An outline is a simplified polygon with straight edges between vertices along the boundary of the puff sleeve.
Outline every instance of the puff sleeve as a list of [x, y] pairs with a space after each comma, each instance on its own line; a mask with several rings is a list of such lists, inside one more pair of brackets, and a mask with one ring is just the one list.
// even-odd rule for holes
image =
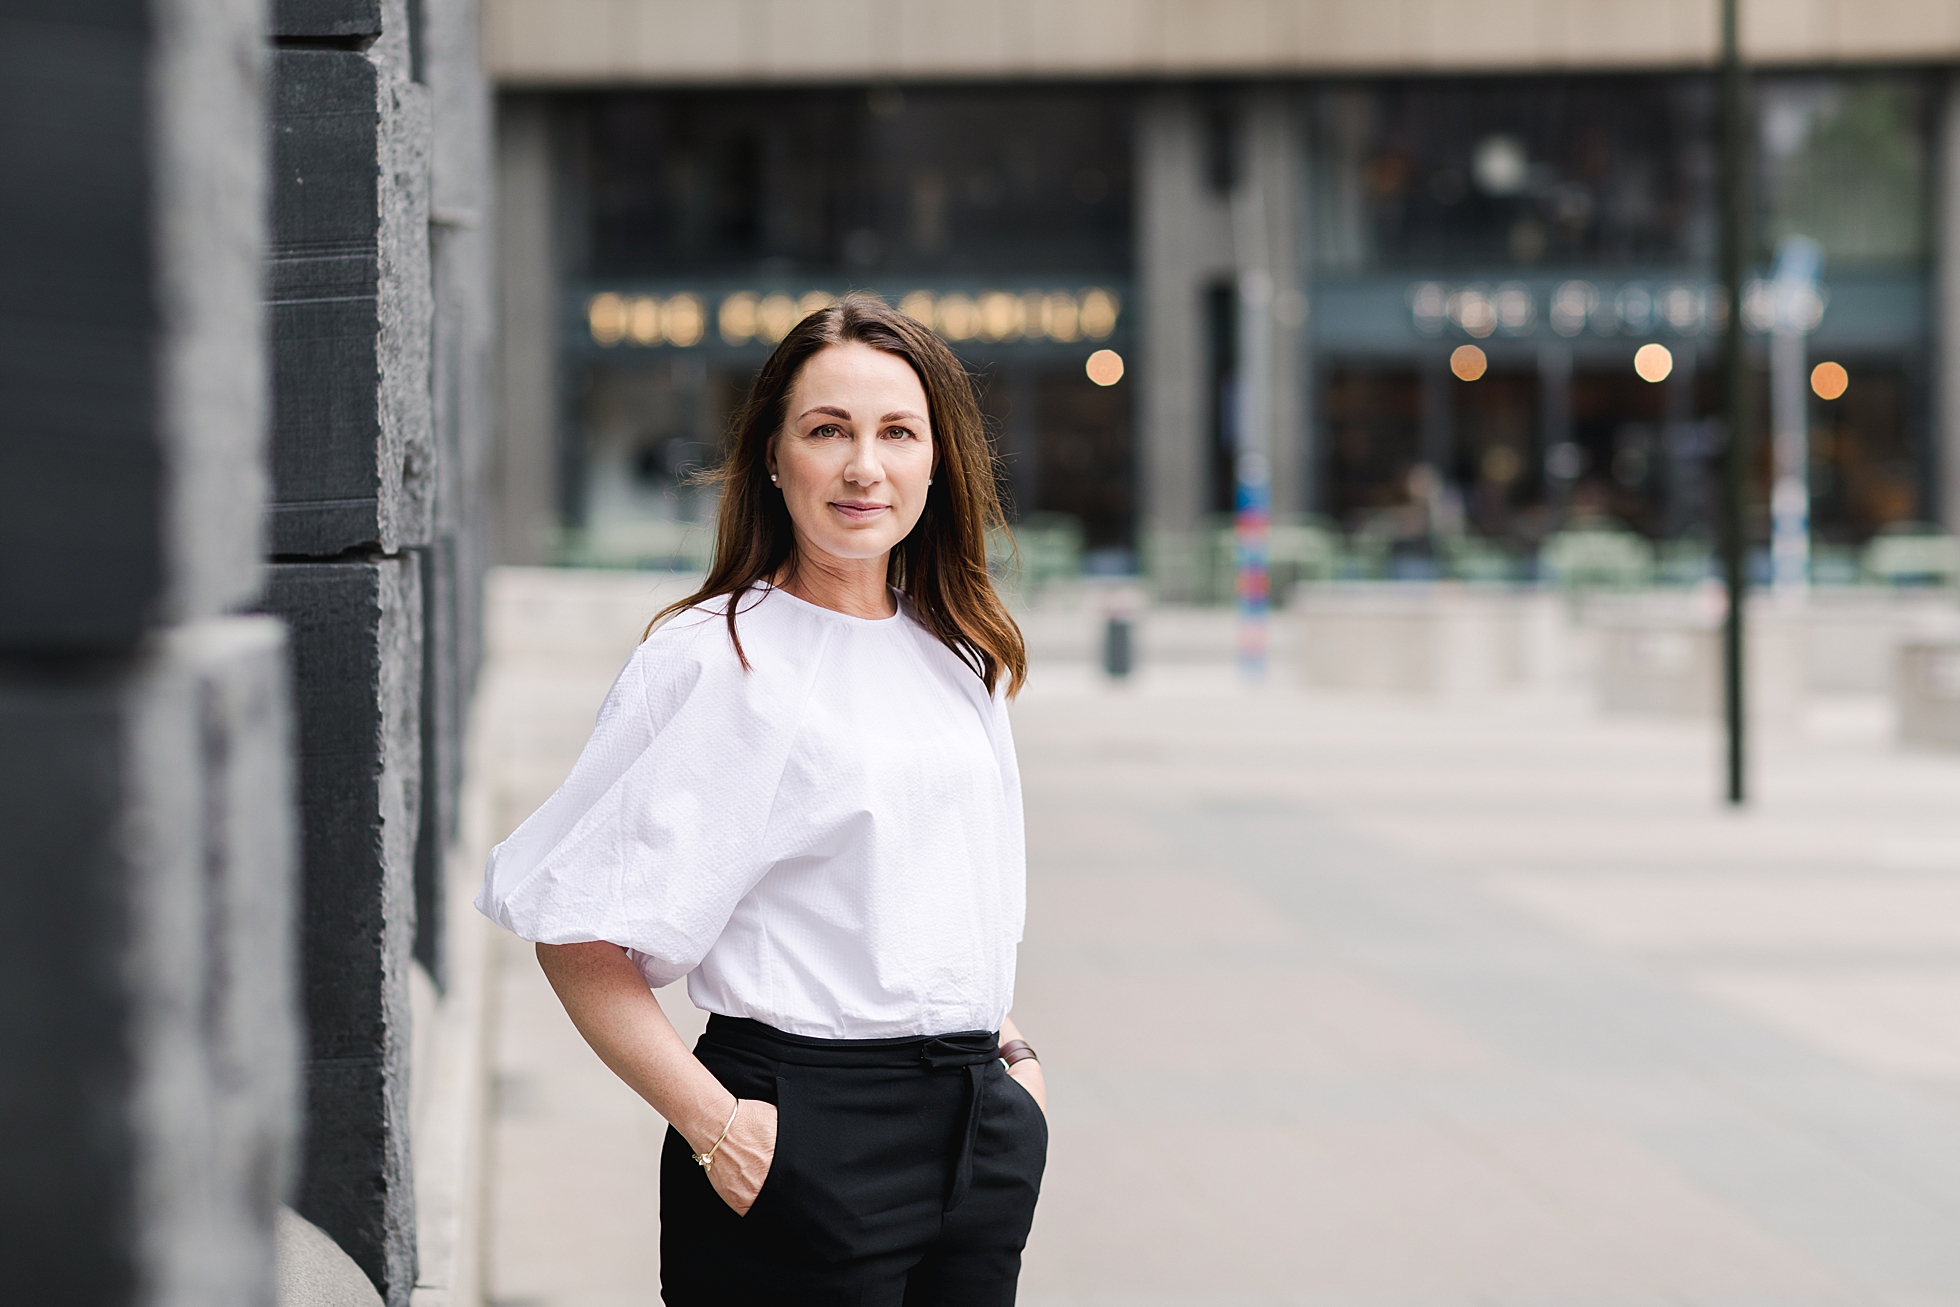
[[808, 688], [790, 669], [746, 671], [736, 657], [719, 613], [689, 613], [658, 631], [639, 647], [612, 687], [579, 761], [562, 787], [491, 854], [476, 908], [523, 939], [556, 944], [606, 940], [628, 948], [652, 985], [668, 984], [693, 970], [720, 935], [737, 905], [769, 870], [765, 836]]

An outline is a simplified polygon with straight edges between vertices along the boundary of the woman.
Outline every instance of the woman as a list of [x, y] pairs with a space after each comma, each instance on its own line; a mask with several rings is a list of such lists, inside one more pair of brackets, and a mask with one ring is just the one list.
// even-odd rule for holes
[[[1000, 519], [993, 465], [968, 375], [932, 332], [875, 300], [855, 297], [803, 319], [765, 363], [730, 429], [713, 567], [701, 590], [662, 614], [617, 681], [567, 783], [491, 856], [479, 909], [537, 946], [540, 963], [577, 1027], [605, 1063], [670, 1123], [661, 1168], [663, 1298], [670, 1304], [1010, 1304], [1046, 1156], [1045, 1090], [1039, 1065], [1007, 1016], [1024, 909], [1024, 854], [1019, 778], [1004, 704], [1025, 678], [1024, 643], [987, 577], [985, 532]], [[692, 1000], [713, 1015], [691, 1054], [649, 990], [686, 975]]]

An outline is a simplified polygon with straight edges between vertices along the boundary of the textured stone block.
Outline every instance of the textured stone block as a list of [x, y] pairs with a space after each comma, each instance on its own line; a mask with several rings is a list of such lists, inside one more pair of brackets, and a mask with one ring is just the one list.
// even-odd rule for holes
[[104, 3], [86, 6], [18, 5], [0, 18], [0, 239], [32, 257], [10, 259], [0, 277], [0, 392], [8, 395], [7, 462], [0, 483], [0, 648], [77, 649], [127, 647], [150, 623], [214, 614], [252, 595], [260, 546], [264, 374], [258, 341], [263, 200], [263, 142], [255, 6], [238, 0]]
[[0, 673], [0, 844], [12, 908], [0, 923], [0, 985], [15, 999], [0, 1008], [0, 1257], [9, 1301], [271, 1304], [273, 1284], [273, 1214], [286, 1182], [297, 1107], [291, 896], [294, 861], [284, 646], [279, 625], [260, 617], [196, 622], [153, 639], [140, 657], [61, 667], [12, 665]]
[[348, 38], [377, 36], [383, 31], [383, 5], [381, 0], [272, 0], [269, 31], [276, 37]]
[[268, 607], [290, 625], [301, 787], [303, 999], [309, 1042], [306, 1064], [307, 1127], [295, 1209], [334, 1238], [365, 1270], [390, 1304], [405, 1304], [415, 1273], [414, 1217], [408, 1134], [409, 972], [415, 925], [414, 857], [420, 812], [422, 600], [418, 562], [408, 558], [277, 565], [268, 569]]
[[416, 924], [414, 955], [440, 987], [448, 984], [442, 924], [447, 920], [445, 904], [445, 855], [457, 835], [461, 772], [462, 670], [458, 663], [456, 550], [450, 537], [442, 537], [417, 552], [422, 592], [423, 624], [421, 703], [421, 805], [414, 869]]
[[272, 54], [272, 254], [268, 269], [273, 367], [272, 550], [276, 555], [330, 556], [354, 547], [377, 546], [389, 552], [427, 540], [431, 524], [433, 444], [429, 386], [431, 307], [428, 244], [429, 109], [426, 91], [409, 79], [405, 8], [398, 0], [382, 6], [384, 34], [365, 50], [283, 46]]

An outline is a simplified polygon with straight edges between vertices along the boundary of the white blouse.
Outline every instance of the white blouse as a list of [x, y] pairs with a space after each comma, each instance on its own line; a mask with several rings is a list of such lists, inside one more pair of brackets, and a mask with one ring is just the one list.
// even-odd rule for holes
[[491, 854], [477, 908], [524, 939], [555, 944], [604, 940], [625, 946], [653, 987], [687, 976], [689, 997], [706, 1011], [756, 1019], [793, 1034], [833, 1038], [879, 1038], [996, 1029], [1009, 1009], [1026, 899], [1020, 783], [1004, 700], [901, 607], [889, 620], [855, 619], [764, 586], [741, 598], [736, 627], [752, 670], [745, 672], [728, 637], [724, 601], [679, 615], [641, 644], [609, 692], [588, 745], [564, 785]]

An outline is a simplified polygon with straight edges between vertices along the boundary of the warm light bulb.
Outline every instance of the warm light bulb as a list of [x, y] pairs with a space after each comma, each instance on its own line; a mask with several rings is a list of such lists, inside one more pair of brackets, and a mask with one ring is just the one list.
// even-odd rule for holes
[[1477, 380], [1485, 374], [1488, 364], [1486, 353], [1478, 346], [1466, 344], [1455, 348], [1450, 357], [1450, 369], [1458, 379], [1468, 382]]
[[1833, 361], [1825, 361], [1817, 364], [1811, 373], [1810, 381], [1813, 391], [1821, 398], [1828, 401], [1840, 398], [1848, 388], [1848, 372], [1842, 365]]
[[1673, 365], [1672, 355], [1666, 347], [1656, 342], [1641, 346], [1634, 356], [1634, 367], [1636, 372], [1642, 379], [1651, 383], [1661, 382], [1670, 375]]
[[1085, 370], [1089, 379], [1097, 385], [1107, 387], [1115, 384], [1124, 376], [1125, 366], [1122, 357], [1113, 350], [1101, 349], [1092, 353], [1086, 361]]

